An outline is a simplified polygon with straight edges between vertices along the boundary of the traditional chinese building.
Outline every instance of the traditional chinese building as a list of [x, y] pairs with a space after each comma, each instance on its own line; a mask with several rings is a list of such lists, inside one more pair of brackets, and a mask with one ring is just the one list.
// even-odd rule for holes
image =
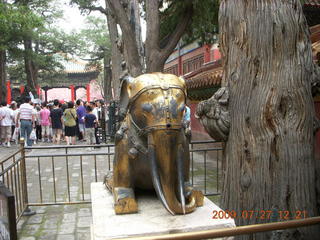
[[[39, 80], [39, 84], [37, 87], [37, 93], [42, 101], [49, 101], [55, 99], [66, 101], [74, 100], [80, 98], [84, 100], [90, 101], [94, 99], [102, 99], [102, 86], [98, 83], [97, 79], [100, 72], [97, 68], [93, 67], [88, 67], [88, 62], [86, 61], [75, 59], [66, 59], [59, 55], [58, 55], [56, 60], [62, 64], [64, 68], [63, 72], [57, 74], [53, 77]], [[13, 79], [7, 84], [7, 88], [11, 90], [11, 94], [9, 97], [12, 99], [17, 99], [25, 90], [25, 86], [18, 81]]]

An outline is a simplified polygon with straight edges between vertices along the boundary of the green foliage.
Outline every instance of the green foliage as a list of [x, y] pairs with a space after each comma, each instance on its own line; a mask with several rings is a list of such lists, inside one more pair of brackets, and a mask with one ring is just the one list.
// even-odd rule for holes
[[[40, 81], [55, 76], [63, 70], [63, 66], [56, 60], [55, 54], [60, 52], [76, 54], [79, 45], [76, 36], [66, 34], [54, 26], [56, 20], [62, 16], [62, 10], [56, 5], [58, 1], [46, 0], [18, 0], [13, 4], [0, 4], [0, 32], [4, 34], [5, 38], [0, 38], [0, 47], [8, 51], [8, 61], [9, 65], [8, 70], [11, 80], [19, 82], [25, 82], [26, 77], [24, 63], [24, 57], [27, 56], [32, 60], [33, 70], [38, 77]], [[27, 49], [23, 48], [23, 44], [26, 39], [32, 42], [31, 46]]]
[[80, 39], [84, 42], [81, 53], [81, 56], [88, 57], [90, 58], [90, 66], [94, 66], [102, 71], [102, 59], [110, 59], [111, 49], [111, 45], [108, 33], [107, 24], [104, 18], [89, 16], [86, 19], [86, 23], [85, 28], [81, 30], [77, 38]]
[[32, 34], [28, 29], [41, 28], [43, 24], [42, 18], [33, 13], [33, 12], [24, 6], [20, 6], [4, 3], [0, 3], [0, 31], [1, 35], [0, 42], [0, 49], [7, 50], [11, 48], [15, 48], [17, 44], [21, 43], [23, 39], [23, 36]]
[[183, 39], [184, 42], [187, 43], [194, 41], [199, 41], [201, 44], [206, 43], [211, 43], [215, 41], [214, 36], [218, 30], [218, 20], [219, 0], [195, 0], [191, 1], [177, 0], [171, 0], [169, 1], [161, 1], [161, 7], [166, 6], [162, 4], [164, 3], [168, 4], [166, 8], [160, 12], [161, 25], [160, 30], [160, 34], [162, 41], [166, 39], [179, 23], [187, 11], [192, 11], [192, 16], [191, 23], [187, 29]]
[[84, 53], [87, 54], [91, 55], [92, 58], [96, 58], [99, 57], [103, 58], [105, 56], [105, 52], [110, 55], [110, 47], [111, 49], [108, 33], [107, 24], [105, 19], [96, 17], [88, 16], [86, 19], [86, 23], [85, 28], [80, 31], [80, 34], [87, 45], [87, 48], [84, 49]]

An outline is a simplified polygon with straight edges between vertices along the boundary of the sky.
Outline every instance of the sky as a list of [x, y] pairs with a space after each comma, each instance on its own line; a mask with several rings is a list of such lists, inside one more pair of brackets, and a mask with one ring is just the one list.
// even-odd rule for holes
[[[59, 2], [59, 6], [64, 10], [64, 19], [59, 21], [58, 22], [58, 26], [59, 26], [67, 32], [69, 33], [73, 30], [80, 29], [84, 27], [86, 15], [81, 15], [80, 11], [77, 6], [70, 6], [68, 0], [56, 0]], [[95, 11], [90, 14], [90, 16], [105, 17], [105, 16], [100, 13], [100, 12]], [[102, 3], [103, 5], [103, 0]]]
[[[80, 29], [84, 27], [85, 23], [85, 19], [87, 15], [81, 15], [80, 11], [77, 6], [70, 6], [68, 0], [56, 0], [59, 2], [59, 6], [63, 7], [64, 13], [64, 19], [58, 22], [58, 26], [59, 26], [67, 32], [69, 33], [73, 31], [72, 30], [76, 29]], [[146, 36], [146, 25], [145, 21], [141, 18], [142, 36], [143, 41], [145, 40]], [[97, 11], [90, 12], [90, 16], [93, 16], [105, 18], [105, 15]], [[100, 6], [105, 6], [104, 0], [97, 0], [100, 2]]]

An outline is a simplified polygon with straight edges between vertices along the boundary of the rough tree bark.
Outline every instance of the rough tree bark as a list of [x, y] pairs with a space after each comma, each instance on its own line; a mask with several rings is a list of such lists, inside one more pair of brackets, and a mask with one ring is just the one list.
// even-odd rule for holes
[[107, 0], [106, 2], [106, 13], [108, 25], [109, 35], [111, 43], [111, 62], [112, 72], [111, 70], [112, 76], [112, 85], [114, 92], [114, 98], [115, 100], [119, 100], [120, 92], [120, 82], [121, 68], [122, 56], [117, 46], [118, 34], [117, 25], [114, 18], [108, 10]]
[[105, 57], [104, 58], [104, 77], [103, 75], [104, 82], [103, 87], [104, 85], [104, 97], [106, 102], [109, 103], [113, 98], [111, 88], [112, 90], [112, 73], [109, 61], [109, 58]]
[[117, 0], [106, 0], [106, 2], [110, 8], [112, 13], [115, 17], [116, 21], [120, 26], [122, 31], [123, 39], [125, 43], [125, 47], [124, 50], [126, 51], [125, 55], [127, 59], [126, 60], [129, 72], [130, 72], [132, 76], [137, 76], [141, 74], [143, 69], [141, 64], [136, 40], [135, 41], [135, 36], [134, 32], [132, 28], [125, 9], [121, 2]]
[[6, 54], [5, 50], [1, 50], [0, 53], [0, 101], [4, 101], [6, 96], [6, 73], [5, 69], [6, 63]]
[[25, 38], [24, 41], [24, 46], [25, 54], [24, 52], [25, 70], [27, 79], [27, 83], [28, 89], [33, 93], [34, 97], [36, 93], [37, 79], [38, 73], [38, 69], [36, 65], [32, 59], [32, 51], [33, 53], [32, 44], [32, 40]]
[[[313, 130], [314, 108], [311, 90], [311, 80], [314, 69], [312, 58], [308, 27], [299, 0], [222, 0], [220, 8], [219, 18], [221, 49], [224, 65], [223, 85], [229, 89], [229, 98], [230, 130], [225, 150], [225, 166], [222, 199], [222, 208], [235, 211], [240, 217], [235, 220], [238, 225], [244, 225], [271, 221], [271, 217], [275, 220], [285, 220], [284, 212], [278, 211], [288, 211], [290, 219], [296, 217], [304, 210], [308, 217], [318, 215], [315, 186], [315, 164], [313, 151], [314, 141]], [[312, 227], [295, 229], [238, 237], [242, 239], [316, 239], [320, 236], [319, 227]], [[241, 212], [255, 210], [252, 218], [241, 217]], [[273, 211], [272, 215], [262, 220], [263, 211]]]

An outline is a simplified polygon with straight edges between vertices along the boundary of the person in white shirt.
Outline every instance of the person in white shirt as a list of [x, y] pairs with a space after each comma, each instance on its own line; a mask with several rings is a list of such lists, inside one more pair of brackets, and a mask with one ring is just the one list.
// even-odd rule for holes
[[20, 110], [17, 116], [17, 120], [16, 127], [19, 127], [20, 124], [20, 131], [21, 137], [24, 137], [27, 146], [32, 146], [32, 142], [34, 142], [30, 139], [30, 135], [32, 131], [32, 130], [35, 126], [35, 118], [33, 106], [31, 104], [31, 98], [27, 96], [26, 98], [25, 96], [25, 103], [20, 106]]
[[0, 121], [1, 129], [1, 138], [3, 141], [3, 146], [5, 146], [10, 147], [11, 133], [11, 129], [13, 118], [13, 112], [9, 107], [8, 109], [6, 101], [2, 101], [4, 102], [1, 102], [0, 117], [1, 123]]
[[14, 101], [13, 101], [10, 108], [12, 109], [13, 113], [12, 130], [12, 134], [11, 141], [14, 141], [17, 145], [18, 143], [20, 129], [15, 127], [16, 125], [17, 116], [19, 111], [18, 104]]

